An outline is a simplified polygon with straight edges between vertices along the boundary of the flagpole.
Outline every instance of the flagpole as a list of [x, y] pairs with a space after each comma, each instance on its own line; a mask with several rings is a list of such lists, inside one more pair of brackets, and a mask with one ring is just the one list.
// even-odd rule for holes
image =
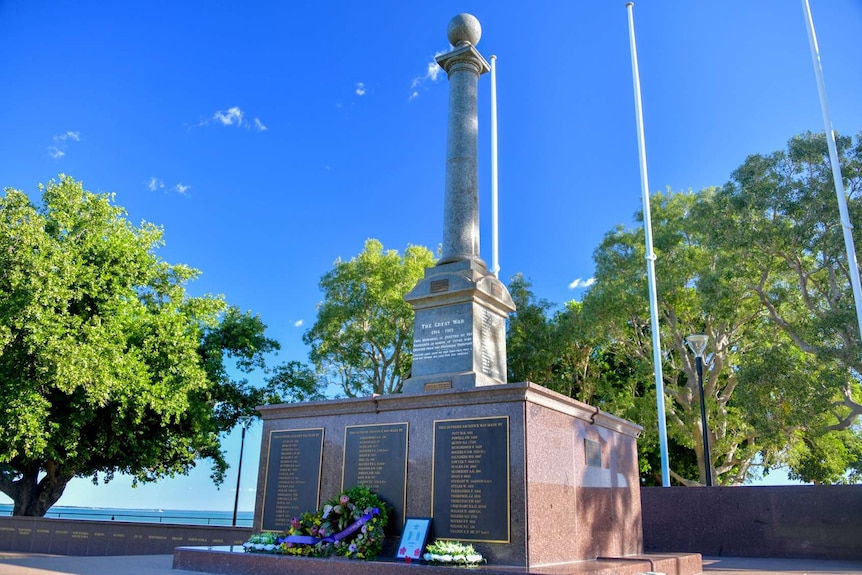
[[852, 232], [853, 227], [850, 219], [846, 196], [843, 185], [843, 180], [827, 97], [818, 44], [814, 28], [814, 24], [808, 0], [801, 0], [804, 10], [812, 61], [818, 86], [818, 90], [835, 188], [843, 233], [850, 277], [853, 292], [860, 338], [862, 338], [862, 288]]
[[[656, 257], [653, 250], [649, 187], [647, 169], [642, 106], [633, 17], [633, 2], [627, 2], [627, 6], [636, 117], [642, 194], [647, 266], [649, 289], [654, 369], [657, 401], [658, 425], [662, 474], [662, 487], [670, 487], [670, 478], [668, 456], [665, 406], [660, 340], [660, 328], [658, 315], [655, 273], [655, 263]], [[711, 465], [707, 460], [704, 465]]]
[[498, 243], [499, 239], [498, 228], [498, 167], [497, 136], [497, 106], [496, 83], [496, 55], [490, 56], [491, 76], [491, 180], [492, 196], [491, 200], [492, 206], [492, 266], [491, 271], [497, 278], [500, 270], [499, 261], [499, 248]]

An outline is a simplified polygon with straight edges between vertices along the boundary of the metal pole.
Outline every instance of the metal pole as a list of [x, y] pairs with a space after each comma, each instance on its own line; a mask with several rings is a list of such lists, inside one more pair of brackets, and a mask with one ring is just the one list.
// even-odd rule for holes
[[640, 85], [633, 18], [633, 1], [626, 4], [628, 14], [630, 42], [637, 128], [643, 207], [643, 211], [650, 304], [654, 370], [657, 399], [658, 425], [662, 473], [662, 487], [670, 487], [670, 480], [667, 439], [665, 404], [661, 355], [659, 323], [655, 275], [655, 255], [653, 250], [649, 187], [648, 181]]
[[490, 271], [497, 277], [500, 269], [498, 243], [499, 238], [498, 231], [498, 174], [497, 129], [497, 107], [496, 84], [496, 55], [490, 56], [491, 74], [491, 180], [492, 194], [491, 198], [492, 202], [492, 267]]
[[241, 444], [237, 474], [237, 484], [234, 504], [232, 526], [236, 526], [237, 520], [238, 505], [240, 489], [240, 482], [242, 467], [242, 463], [245, 437], [247, 424], [244, 420], [241, 424]]
[[703, 360], [701, 355], [696, 355], [696, 367], [699, 385], [700, 404], [702, 431], [702, 436], [704, 455], [705, 481], [706, 486], [710, 487], [713, 486], [711, 467], [711, 460], [707, 419], [706, 415], [704, 391], [703, 380]]
[[810, 50], [818, 87], [820, 101], [834, 183], [836, 192], [848, 263], [848, 270], [853, 291], [859, 332], [859, 337], [862, 338], [862, 294], [862, 287], [852, 232], [853, 227], [850, 220], [846, 197], [843, 185], [843, 181], [827, 97], [818, 45], [811, 12], [808, 0], [802, 0], [808, 32]]

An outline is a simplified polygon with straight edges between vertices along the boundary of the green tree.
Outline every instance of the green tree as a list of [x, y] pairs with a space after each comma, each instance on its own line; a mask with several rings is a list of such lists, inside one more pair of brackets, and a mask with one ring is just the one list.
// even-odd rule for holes
[[298, 361], [289, 361], [276, 367], [271, 375], [267, 377], [265, 386], [257, 389], [256, 405], [262, 405], [323, 400], [327, 397], [324, 392], [322, 382], [313, 368]]
[[333, 269], [322, 277], [319, 284], [325, 298], [318, 307], [316, 323], [303, 335], [304, 342], [311, 346], [310, 358], [324, 376], [323, 382], [339, 385], [347, 397], [375, 394], [401, 393], [403, 380], [411, 368], [413, 333], [413, 309], [403, 298], [423, 276], [425, 269], [436, 263], [432, 251], [420, 246], [408, 246], [402, 257], [396, 250], [385, 250], [378, 240], [368, 239], [361, 253], [348, 261], [336, 260]]
[[220, 447], [220, 434], [232, 428], [239, 414], [249, 410], [245, 382], [232, 382], [223, 363], [235, 358], [240, 373], [261, 365], [263, 355], [278, 345], [265, 337], [260, 319], [228, 307], [219, 297], [189, 297], [184, 288], [199, 272], [184, 265], [169, 265], [154, 254], [162, 242], [162, 230], [151, 224], [132, 225], [110, 195], [89, 193], [74, 179], [63, 176], [44, 187], [41, 206], [34, 205], [23, 192], [8, 188], [0, 199], [0, 490], [14, 500], [13, 514], [41, 516], [57, 501], [73, 476], [109, 481], [117, 471], [131, 475], [138, 483], [189, 472], [200, 458], [211, 459], [214, 480], [220, 483], [227, 467]]
[[[861, 480], [859, 454], [862, 449], [862, 429], [858, 426], [862, 412], [862, 351], [848, 264], [825, 135], [806, 133], [791, 138], [786, 149], [767, 155], [750, 155], [716, 196], [712, 210], [723, 215], [722, 225], [708, 230], [708, 243], [735, 260], [745, 287], [761, 303], [770, 331], [757, 352], [761, 361], [739, 375], [753, 384], [747, 388], [781, 400], [781, 409], [763, 409], [770, 422], [782, 421], [789, 443], [783, 451], [766, 455], [766, 460], [790, 465], [791, 475], [811, 482], [855, 482]], [[837, 142], [851, 222], [862, 222], [862, 133], [855, 138], [837, 137]], [[859, 227], [852, 229], [857, 247], [862, 238]], [[748, 393], [747, 402], [759, 401]]]
[[[831, 430], [849, 429], [862, 415], [862, 395], [859, 384], [862, 371], [862, 345], [855, 314], [855, 305], [825, 135], [809, 132], [792, 138], [784, 150], [765, 156], [752, 154], [734, 173], [731, 180], [717, 196], [715, 206], [724, 216], [723, 225], [711, 230], [709, 240], [715, 247], [745, 261], [747, 272], [746, 288], [754, 293], [764, 307], [771, 323], [782, 331], [799, 350], [823, 364], [835, 362], [844, 368], [830, 412], [833, 419], [827, 427]], [[862, 133], [855, 138], [839, 137], [837, 142], [851, 222], [862, 223], [862, 137]], [[854, 243], [862, 242], [862, 233], [858, 226], [854, 230]]]
[[[651, 199], [659, 315], [662, 332], [664, 390], [671, 400], [667, 405], [668, 435], [678, 444], [695, 452], [698, 462], [699, 482], [703, 482], [707, 464], [719, 482], [732, 485], [745, 481], [758, 454], [754, 433], [745, 416], [745, 407], [733, 401], [739, 381], [737, 368], [740, 356], [754, 343], [748, 336], [759, 324], [759, 304], [747, 295], [734, 275], [727, 273], [726, 260], [703, 244], [703, 230], [712, 225], [711, 219], [694, 219], [692, 207], [699, 202], [709, 203], [715, 190], [709, 189], [697, 194], [656, 194]], [[596, 282], [584, 299], [585, 312], [603, 329], [615, 353], [642, 367], [637, 371], [641, 377], [652, 378], [652, 341], [643, 234], [642, 228], [631, 230], [619, 228], [607, 235], [596, 251]], [[705, 358], [705, 390], [711, 459], [705, 462], [702, 438], [698, 386], [694, 358], [685, 347], [685, 336], [703, 332], [710, 337], [709, 352]], [[671, 461], [671, 471], [679, 482], [689, 484], [696, 480], [678, 473]]]
[[573, 301], [567, 302], [561, 310], [551, 313], [555, 306], [549, 301], [535, 297], [530, 281], [517, 273], [510, 281], [509, 288], [517, 311], [510, 315], [507, 326], [507, 361], [510, 381], [533, 381], [570, 397], [590, 403], [595, 397], [604, 365], [598, 338], [584, 315], [581, 302]]

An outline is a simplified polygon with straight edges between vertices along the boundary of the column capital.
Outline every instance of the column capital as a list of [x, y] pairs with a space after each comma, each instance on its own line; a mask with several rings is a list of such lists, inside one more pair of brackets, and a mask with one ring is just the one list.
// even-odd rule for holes
[[461, 63], [471, 65], [475, 68], [475, 72], [478, 76], [490, 71], [490, 65], [473, 45], [467, 44], [462, 46], [457, 47], [450, 51], [437, 57], [436, 61], [448, 74], [452, 73], [453, 69], [456, 65]]

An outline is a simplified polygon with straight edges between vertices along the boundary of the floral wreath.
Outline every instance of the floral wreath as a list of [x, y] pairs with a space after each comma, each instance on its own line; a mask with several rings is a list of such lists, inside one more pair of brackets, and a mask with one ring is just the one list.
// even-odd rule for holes
[[254, 535], [243, 545], [246, 551], [276, 553], [300, 556], [322, 557], [337, 556], [368, 560], [374, 559], [381, 551], [384, 538], [384, 531], [389, 515], [388, 507], [369, 488], [359, 485], [326, 502], [321, 509], [313, 513], [307, 512], [291, 520], [290, 526], [283, 534], [263, 533]]

